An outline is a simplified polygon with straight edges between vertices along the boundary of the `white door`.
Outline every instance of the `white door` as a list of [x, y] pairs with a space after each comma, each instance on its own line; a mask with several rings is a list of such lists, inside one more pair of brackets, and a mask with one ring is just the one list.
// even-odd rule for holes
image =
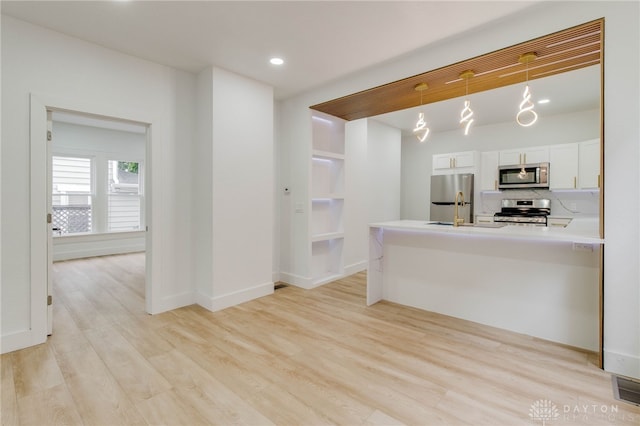
[[53, 316], [52, 293], [52, 274], [53, 252], [53, 228], [52, 219], [53, 215], [52, 202], [52, 118], [52, 112], [47, 109], [47, 139], [46, 148], [47, 168], [46, 172], [47, 176], [47, 208], [48, 216], [47, 251], [47, 301], [47, 335], [51, 335], [53, 330]]

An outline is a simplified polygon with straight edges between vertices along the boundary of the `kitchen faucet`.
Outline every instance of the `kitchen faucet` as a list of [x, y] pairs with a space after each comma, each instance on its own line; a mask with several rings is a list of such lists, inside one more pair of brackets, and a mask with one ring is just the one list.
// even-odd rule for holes
[[454, 215], [453, 226], [456, 227], [464, 223], [464, 219], [463, 217], [459, 217], [459, 209], [458, 211], [459, 205], [459, 199], [461, 204], [464, 208], [464, 197], [463, 192], [459, 191], [456, 195], [455, 199], [454, 210]]

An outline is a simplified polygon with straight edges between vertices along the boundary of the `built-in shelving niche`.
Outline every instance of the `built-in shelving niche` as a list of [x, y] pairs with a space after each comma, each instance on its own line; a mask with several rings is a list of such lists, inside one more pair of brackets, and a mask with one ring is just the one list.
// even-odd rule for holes
[[344, 147], [345, 121], [338, 118], [314, 111], [312, 117], [311, 194], [310, 234], [311, 270], [313, 285], [319, 285], [341, 277], [343, 273], [343, 253], [344, 239], [343, 222], [345, 199], [345, 177], [344, 173], [345, 163]]

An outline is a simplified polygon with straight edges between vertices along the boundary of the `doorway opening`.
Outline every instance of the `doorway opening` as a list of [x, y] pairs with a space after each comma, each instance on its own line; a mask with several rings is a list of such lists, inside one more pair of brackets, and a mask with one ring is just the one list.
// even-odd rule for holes
[[113, 315], [121, 315], [126, 307], [143, 314], [145, 306], [147, 204], [145, 191], [149, 126], [142, 123], [47, 108], [47, 205], [50, 216], [49, 223], [47, 267], [48, 271], [48, 293], [51, 297], [47, 317], [48, 335], [53, 333], [53, 303], [60, 303], [59, 310], [66, 310], [79, 325], [84, 321], [95, 322]]

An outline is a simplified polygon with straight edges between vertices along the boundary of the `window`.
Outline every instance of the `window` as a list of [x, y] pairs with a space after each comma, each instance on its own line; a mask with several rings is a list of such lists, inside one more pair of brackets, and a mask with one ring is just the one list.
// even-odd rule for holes
[[143, 228], [143, 199], [142, 164], [138, 162], [129, 162], [107, 159], [103, 155], [99, 154], [91, 158], [56, 155], [52, 157], [52, 222], [56, 235], [69, 235], [73, 234], [136, 231]]
[[52, 160], [52, 206], [53, 214], [52, 221], [59, 234], [87, 233], [92, 231], [92, 162], [90, 158], [67, 157], [54, 156]]
[[124, 231], [139, 230], [141, 226], [140, 216], [141, 198], [139, 173], [140, 165], [136, 162], [127, 162], [112, 160], [108, 161], [107, 227], [108, 231]]

